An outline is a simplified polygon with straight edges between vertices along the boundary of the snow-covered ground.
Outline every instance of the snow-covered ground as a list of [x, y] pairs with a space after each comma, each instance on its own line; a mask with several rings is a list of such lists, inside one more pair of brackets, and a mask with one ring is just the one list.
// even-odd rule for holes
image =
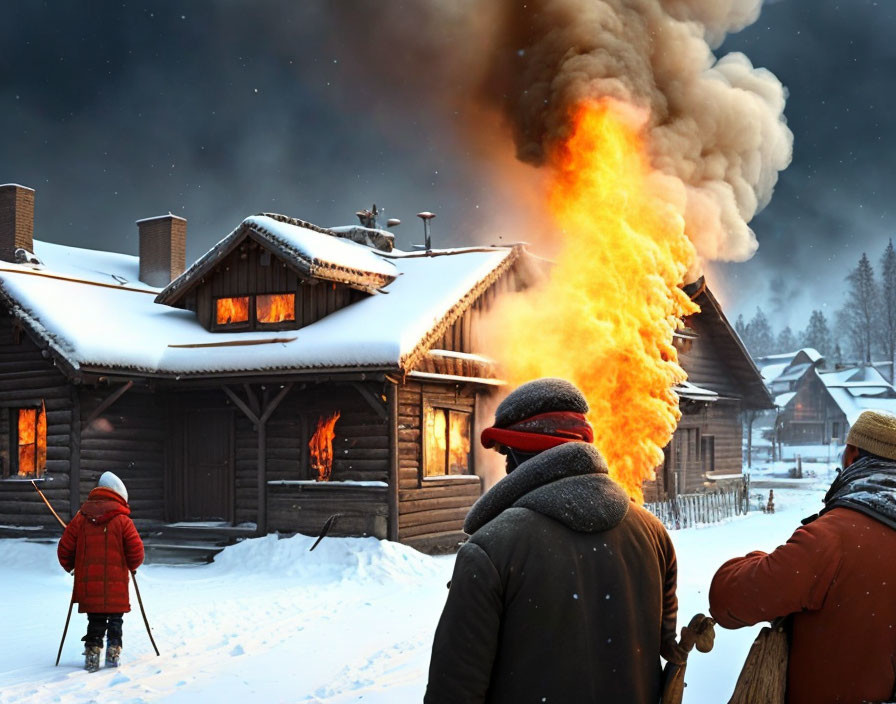
[[[59, 667], [53, 666], [70, 596], [71, 578], [57, 566], [54, 546], [0, 539], [0, 653], [0, 703], [19, 702], [359, 702], [385, 704], [422, 701], [432, 636], [442, 608], [454, 558], [425, 556], [407, 547], [371, 539], [325, 539], [314, 552], [307, 552], [313, 540], [300, 536], [282, 540], [269, 536], [227, 548], [212, 565], [188, 567], [149, 565], [138, 570], [139, 585], [162, 657], [154, 656], [132, 595], [134, 611], [126, 616], [122, 668], [89, 674], [82, 670], [81, 642], [87, 618], [74, 613]], [[680, 627], [697, 611], [707, 612], [707, 589], [715, 569], [727, 558], [756, 549], [770, 550], [787, 539], [803, 517], [818, 510], [827, 480], [822, 473], [794, 488], [775, 488], [776, 514], [754, 513], [722, 524], [672, 532], [679, 558]], [[717, 629], [716, 648], [709, 654], [692, 653], [684, 701], [690, 704], [726, 701], [758, 627], [734, 632]]]

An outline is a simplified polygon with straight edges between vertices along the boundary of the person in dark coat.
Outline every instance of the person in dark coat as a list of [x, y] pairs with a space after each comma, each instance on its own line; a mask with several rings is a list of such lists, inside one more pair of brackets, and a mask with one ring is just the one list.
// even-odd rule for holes
[[471, 536], [458, 552], [447, 601], [434, 637], [425, 704], [526, 703], [657, 704], [661, 688], [661, 648], [666, 641], [674, 650], [677, 612], [675, 552], [666, 530], [656, 518], [631, 501], [623, 489], [609, 477], [606, 462], [592, 444], [593, 431], [585, 418], [589, 405], [577, 387], [562, 379], [538, 379], [516, 389], [498, 407], [494, 426], [483, 431], [482, 443], [505, 453], [508, 474], [474, 504], [463, 527]]
[[130, 517], [127, 491], [121, 480], [112, 472], [105, 472], [76, 515], [68, 524], [59, 543], [57, 553], [60, 564], [67, 571], [74, 571], [73, 601], [79, 603], [79, 613], [88, 613], [88, 628], [83, 640], [85, 644], [85, 668], [92, 672], [99, 668], [99, 658], [104, 639], [107, 635], [106, 666], [118, 667], [122, 643], [123, 614], [130, 611], [129, 594], [129, 572], [135, 571], [143, 562], [144, 554], [143, 543]]
[[709, 597], [711, 614], [722, 627], [738, 628], [792, 615], [787, 684], [787, 704], [857, 703], [891, 701], [896, 681], [896, 477], [896, 415], [865, 410], [850, 428], [840, 470], [824, 499], [822, 512], [805, 520], [786, 543], [769, 554], [758, 551], [725, 562], [713, 577]]

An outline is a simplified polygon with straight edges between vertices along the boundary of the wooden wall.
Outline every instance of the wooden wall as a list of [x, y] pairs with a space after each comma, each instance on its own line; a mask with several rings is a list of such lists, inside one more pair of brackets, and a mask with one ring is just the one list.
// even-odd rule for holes
[[[70, 519], [69, 504], [70, 500], [69, 481], [71, 450], [71, 433], [74, 403], [72, 388], [59, 370], [42, 354], [41, 350], [21, 328], [16, 328], [13, 320], [5, 311], [0, 314], [0, 422], [0, 455], [5, 467], [9, 467], [10, 439], [10, 423], [15, 427], [14, 410], [21, 407], [36, 407], [43, 401], [47, 412], [47, 471], [40, 488], [63, 519]], [[9, 479], [0, 481], [0, 525], [13, 526], [54, 526], [58, 525], [28, 480]]]
[[185, 308], [196, 311], [199, 322], [207, 328], [212, 329], [215, 322], [215, 298], [257, 294], [296, 293], [296, 321], [275, 326], [260, 326], [259, 329], [294, 329], [308, 325], [343, 307], [368, 295], [345, 285], [313, 280], [303, 280], [281, 260], [272, 254], [268, 258], [269, 264], [262, 265], [262, 253], [266, 251], [255, 240], [247, 239], [233, 252], [222, 260], [206, 279], [185, 296]]
[[[163, 397], [145, 390], [132, 388], [117, 399], [80, 433], [80, 500], [85, 500], [104, 471], [112, 471], [123, 481], [127, 489], [132, 519], [161, 521], [166, 518], [165, 493], [166, 442], [168, 435], [167, 417]], [[98, 387], [82, 387], [79, 394], [82, 421], [87, 421], [97, 407], [117, 389], [118, 384]]]
[[422, 423], [424, 398], [473, 411], [475, 404], [475, 393], [469, 386], [410, 382], [399, 387], [398, 445], [399, 449], [399, 541], [426, 550], [453, 547], [466, 536], [462, 530], [464, 520], [471, 506], [481, 494], [481, 481], [478, 476], [444, 479], [422, 479]]
[[842, 440], [845, 436], [849, 426], [846, 416], [833, 400], [827, 389], [816, 373], [810, 372], [801, 380], [795, 395], [787, 405], [781, 415], [781, 443], [800, 445], [813, 444], [827, 444], [835, 434]]
[[743, 394], [736, 384], [735, 378], [714, 344], [705, 326], [700, 323], [699, 314], [688, 319], [688, 323], [697, 332], [698, 336], [687, 350], [679, 353], [679, 360], [682, 367], [687, 373], [689, 381], [696, 385], [716, 392], [721, 395], [739, 397]]
[[[378, 412], [357, 387], [350, 384], [325, 383], [293, 390], [283, 400], [269, 420], [267, 427], [266, 457], [268, 488], [268, 530], [317, 534], [328, 517], [336, 512], [342, 514], [331, 530], [332, 535], [371, 535], [386, 538], [388, 516], [387, 487], [390, 457], [386, 405]], [[249, 420], [241, 413], [237, 419], [236, 456], [237, 466], [237, 522], [255, 522], [257, 515], [257, 435]], [[316, 477], [310, 466], [308, 443], [320, 418], [336, 411], [341, 413], [335, 427], [333, 470], [329, 482], [294, 484], [277, 482], [312, 482]], [[363, 383], [369, 398], [380, 402], [384, 393], [383, 384]], [[383, 482], [382, 487], [339, 484], [346, 481]]]
[[[714, 403], [691, 406], [685, 405], [682, 417], [673, 439], [664, 451], [666, 461], [656, 471], [656, 480], [643, 483], [645, 501], [658, 501], [669, 497], [676, 487], [675, 476], [677, 476], [678, 493], [692, 493], [712, 486], [711, 475], [737, 474], [742, 472], [743, 459], [742, 452], [743, 435], [740, 402], [721, 400]], [[710, 463], [704, 442], [708, 438], [712, 438], [714, 462]]]

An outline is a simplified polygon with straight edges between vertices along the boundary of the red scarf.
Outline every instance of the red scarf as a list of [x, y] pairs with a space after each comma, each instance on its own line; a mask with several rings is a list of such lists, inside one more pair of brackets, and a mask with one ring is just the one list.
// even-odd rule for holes
[[593, 431], [584, 414], [568, 411], [562, 411], [539, 414], [522, 420], [505, 428], [489, 427], [482, 432], [481, 441], [484, 447], [491, 448], [498, 444], [525, 452], [540, 452], [568, 442], [579, 441], [589, 443], [593, 442]]

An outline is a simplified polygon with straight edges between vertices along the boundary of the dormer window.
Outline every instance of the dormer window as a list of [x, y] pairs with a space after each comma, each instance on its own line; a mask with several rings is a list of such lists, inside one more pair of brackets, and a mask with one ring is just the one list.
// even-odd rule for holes
[[227, 329], [278, 329], [282, 327], [292, 327], [296, 319], [295, 303], [296, 297], [294, 293], [281, 293], [277, 294], [261, 294], [250, 296], [224, 297], [216, 298], [216, 315], [215, 328], [220, 330]]

